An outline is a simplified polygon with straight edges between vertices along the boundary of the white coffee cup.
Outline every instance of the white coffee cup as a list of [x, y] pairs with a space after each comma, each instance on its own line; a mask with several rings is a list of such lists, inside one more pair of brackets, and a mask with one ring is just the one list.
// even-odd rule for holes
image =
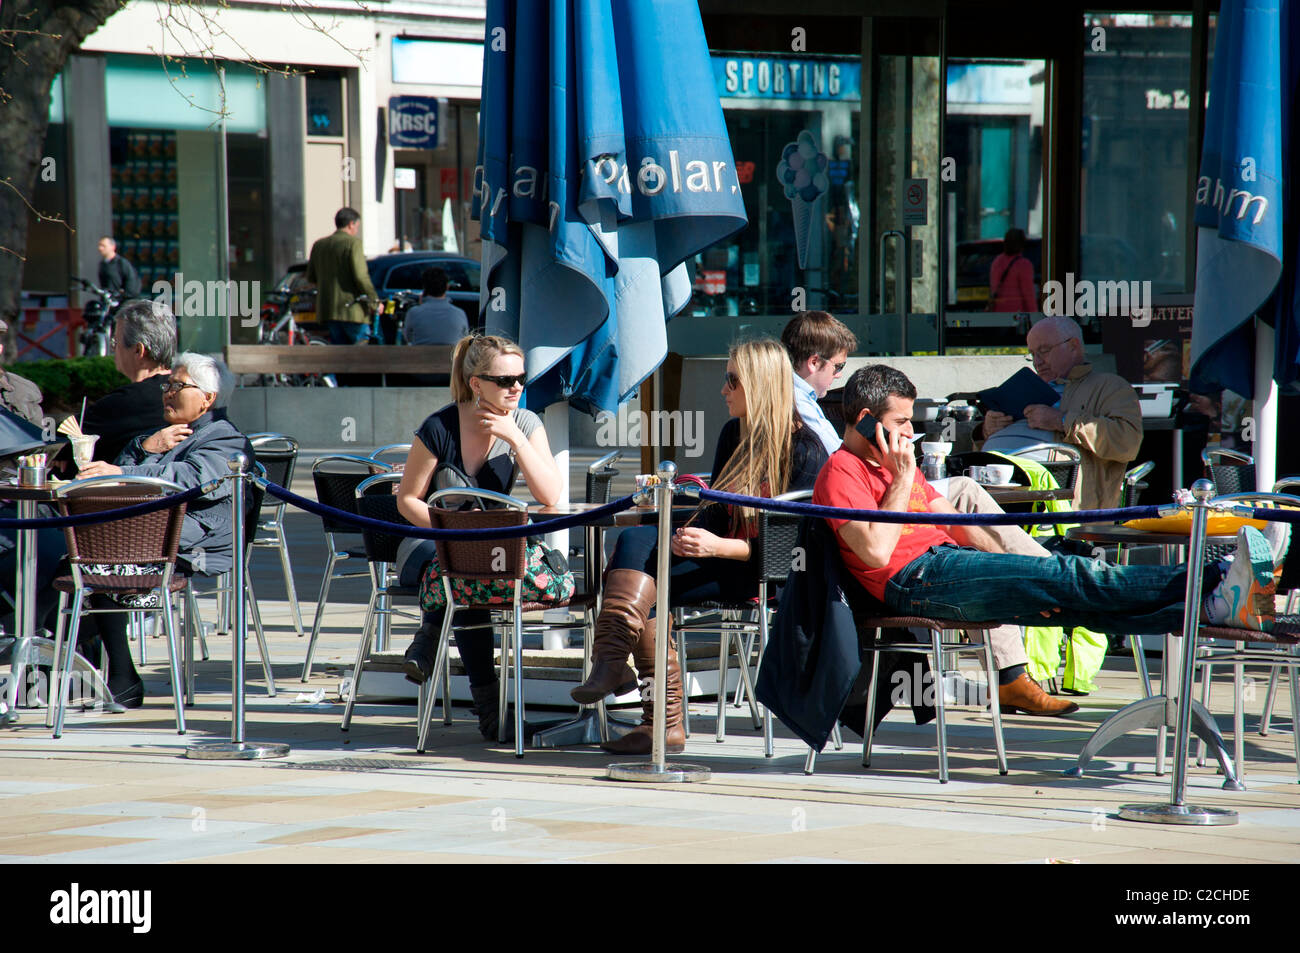
[[974, 466], [966, 469], [964, 475], [978, 483], [982, 483], [986, 482], [986, 468], [982, 466]]
[[987, 465], [982, 468], [985, 473], [985, 482], [994, 485], [1003, 485], [1011, 482], [1014, 475], [1014, 467], [1009, 464], [996, 464], [994, 465]]

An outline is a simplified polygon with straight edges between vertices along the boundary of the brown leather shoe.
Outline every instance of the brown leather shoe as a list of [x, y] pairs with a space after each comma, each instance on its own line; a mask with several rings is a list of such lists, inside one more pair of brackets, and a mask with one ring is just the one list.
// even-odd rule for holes
[[649, 613], [655, 604], [656, 588], [654, 578], [646, 574], [632, 569], [615, 569], [606, 573], [602, 595], [601, 610], [596, 620], [592, 656], [592, 669], [584, 682], [571, 690], [571, 698], [582, 704], [595, 704], [610, 694], [624, 694], [637, 684], [626, 662], [647, 625]]
[[[643, 629], [633, 654], [637, 670], [642, 679], [643, 707], [642, 723], [622, 737], [600, 744], [603, 750], [618, 754], [650, 754], [652, 750], [655, 713], [653, 697], [653, 680], [655, 676], [655, 625], [647, 624]], [[685, 736], [682, 705], [684, 692], [679, 661], [672, 637], [670, 620], [667, 648], [665, 746], [666, 753], [681, 753], [685, 746]]]
[[999, 702], [1002, 713], [1021, 713], [1034, 716], [1059, 716], [1069, 714], [1078, 710], [1079, 706], [1075, 703], [1062, 699], [1054, 698], [1043, 691], [1027, 672], [1023, 672], [1014, 682], [999, 687]]

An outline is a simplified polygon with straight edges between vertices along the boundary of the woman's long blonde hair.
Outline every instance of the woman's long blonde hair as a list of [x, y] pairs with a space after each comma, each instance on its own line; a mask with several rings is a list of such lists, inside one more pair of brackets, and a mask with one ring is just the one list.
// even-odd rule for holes
[[519, 345], [505, 337], [471, 334], [459, 340], [453, 348], [450, 379], [453, 400], [459, 404], [473, 400], [474, 396], [469, 380], [473, 376], [480, 376], [487, 373], [494, 358], [500, 354], [514, 354], [523, 358], [524, 354]]
[[[791, 449], [797, 416], [794, 407], [792, 369], [787, 351], [781, 343], [769, 337], [734, 344], [728, 353], [744, 391], [747, 410], [740, 422], [740, 442], [733, 454], [713, 480], [712, 489], [743, 495], [774, 497], [787, 491], [791, 473]], [[752, 508], [732, 508], [732, 531], [756, 518]]]

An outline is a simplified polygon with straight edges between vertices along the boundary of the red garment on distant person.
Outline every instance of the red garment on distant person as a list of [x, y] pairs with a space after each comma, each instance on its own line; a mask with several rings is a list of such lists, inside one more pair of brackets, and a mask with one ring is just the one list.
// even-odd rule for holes
[[990, 267], [990, 293], [993, 304], [991, 310], [997, 312], [1034, 312], [1039, 310], [1034, 288], [1032, 263], [1021, 254], [1012, 255], [1002, 252], [994, 259]]
[[[854, 509], [879, 509], [881, 500], [892, 483], [893, 475], [883, 467], [870, 465], [847, 449], [842, 448], [834, 453], [821, 471], [814, 487], [813, 502], [820, 505]], [[879, 568], [868, 567], [839, 536], [838, 531], [848, 520], [827, 518], [827, 522], [836, 533], [837, 544], [844, 564], [863, 586], [878, 600], [884, 601], [885, 583], [908, 564], [934, 546], [957, 543], [941, 527], [921, 524], [903, 524], [900, 536], [887, 565]], [[907, 512], [929, 513], [929, 503], [940, 496], [928, 483], [918, 468], [915, 472]]]

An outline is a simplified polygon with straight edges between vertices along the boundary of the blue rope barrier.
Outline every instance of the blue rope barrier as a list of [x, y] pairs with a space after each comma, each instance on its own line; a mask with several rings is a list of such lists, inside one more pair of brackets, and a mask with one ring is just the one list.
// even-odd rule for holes
[[698, 494], [703, 500], [797, 515], [871, 522], [934, 525], [1013, 525], [1072, 524], [1090, 522], [1112, 522], [1125, 519], [1161, 517], [1163, 507], [1154, 505], [1136, 507], [1049, 513], [950, 514], [902, 512], [862, 509], [844, 509], [796, 501], [786, 501], [752, 497], [718, 491], [701, 489]]
[[1254, 508], [1251, 518], [1268, 521], [1277, 521], [1293, 523], [1300, 523], [1300, 510], [1285, 510], [1273, 508]]
[[121, 508], [86, 514], [25, 519], [15, 518], [0, 518], [0, 529], [32, 530], [39, 529], [58, 529], [70, 526], [91, 525], [143, 515], [189, 502], [205, 493], [205, 487], [199, 486], [176, 494]]
[[520, 526], [461, 530], [429, 529], [408, 524], [396, 524], [351, 513], [300, 496], [285, 488], [258, 478], [257, 482], [271, 495], [299, 508], [316, 515], [388, 535], [422, 539], [466, 540], [513, 539], [545, 534], [598, 521], [636, 505], [631, 494], [594, 509], [551, 519], [526, 523]]

